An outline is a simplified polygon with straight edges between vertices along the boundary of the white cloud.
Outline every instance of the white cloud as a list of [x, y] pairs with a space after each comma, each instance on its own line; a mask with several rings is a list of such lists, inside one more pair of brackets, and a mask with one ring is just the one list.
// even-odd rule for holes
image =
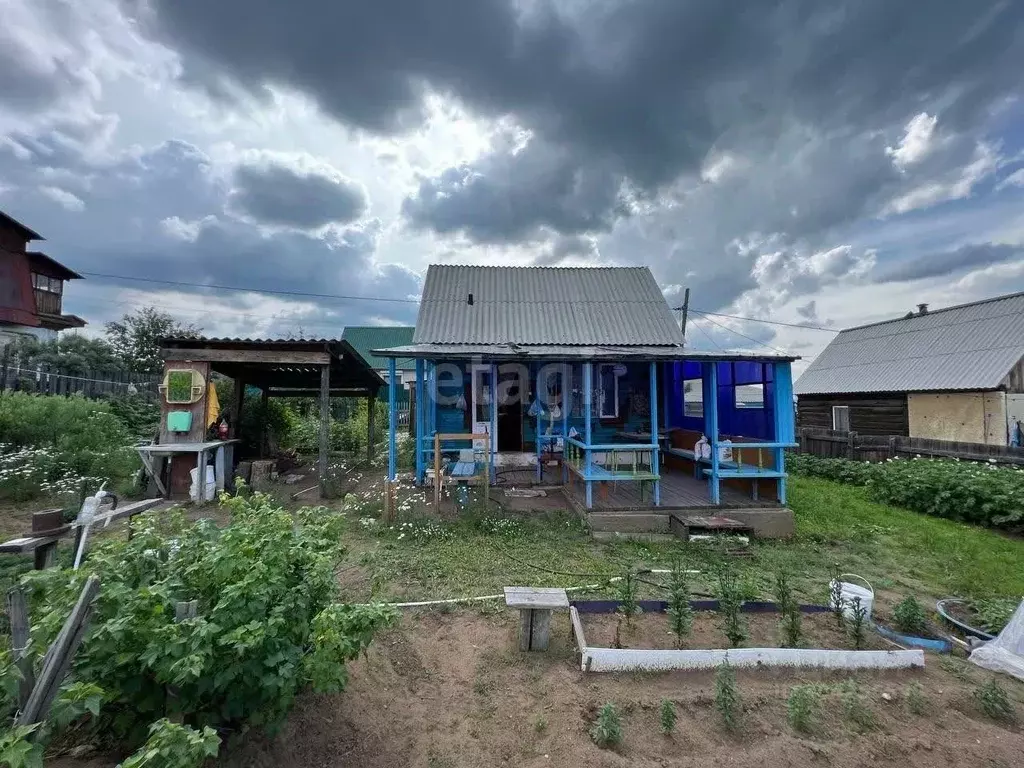
[[52, 186], [42, 186], [39, 190], [41, 194], [57, 203], [69, 211], [76, 212], [82, 212], [85, 208], [85, 202], [80, 198], [72, 193], [58, 187]]
[[907, 123], [905, 133], [897, 147], [886, 147], [886, 154], [892, 157], [894, 166], [902, 170], [921, 161], [930, 153], [934, 146], [933, 139], [938, 118], [922, 111]]
[[1024, 168], [1021, 168], [1010, 174], [997, 184], [996, 189], [998, 192], [1010, 186], [1024, 187]]
[[962, 199], [969, 197], [977, 184], [999, 168], [1001, 158], [994, 147], [983, 142], [977, 144], [975, 154], [971, 162], [954, 175], [937, 180], [933, 180], [916, 187], [892, 200], [884, 209], [883, 214], [901, 214], [930, 207], [939, 203]]

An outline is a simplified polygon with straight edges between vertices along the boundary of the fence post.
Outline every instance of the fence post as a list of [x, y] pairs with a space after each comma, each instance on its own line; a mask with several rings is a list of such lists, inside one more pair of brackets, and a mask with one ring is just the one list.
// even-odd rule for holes
[[799, 438], [799, 453], [807, 453], [808, 431], [806, 427], [805, 428], [801, 428]]
[[857, 433], [852, 431], [847, 433], [847, 458], [851, 460], [855, 459], [855, 440]]
[[2, 357], [0, 357], [0, 393], [6, 392], [7, 388], [8, 369], [10, 356], [10, 344], [5, 344], [2, 349]]

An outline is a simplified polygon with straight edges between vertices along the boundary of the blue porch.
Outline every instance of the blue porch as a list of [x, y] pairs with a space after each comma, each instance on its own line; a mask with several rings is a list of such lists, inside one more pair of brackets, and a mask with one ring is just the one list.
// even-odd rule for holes
[[[506, 355], [496, 358], [417, 357], [415, 448], [416, 484], [433, 484], [436, 461], [445, 480], [456, 480], [469, 464], [475, 475], [487, 473], [490, 483], [522, 485], [529, 481], [563, 486], [567, 498], [587, 510], [786, 505], [785, 449], [794, 445], [794, 414], [790, 359], [692, 353], [685, 359], [612, 359], [556, 360]], [[398, 402], [393, 390], [389, 398], [389, 479], [396, 477]], [[435, 456], [436, 435], [447, 436], [439, 442], [441, 455]], [[486, 434], [486, 440], [468, 438]]]

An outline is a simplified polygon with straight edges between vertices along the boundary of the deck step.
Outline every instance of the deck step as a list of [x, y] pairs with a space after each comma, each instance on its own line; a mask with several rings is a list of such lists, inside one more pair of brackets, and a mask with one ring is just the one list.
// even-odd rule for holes
[[624, 513], [592, 513], [587, 516], [588, 523], [592, 531], [602, 531], [624, 533], [670, 533], [669, 514], [658, 514], [639, 512], [626, 512]]

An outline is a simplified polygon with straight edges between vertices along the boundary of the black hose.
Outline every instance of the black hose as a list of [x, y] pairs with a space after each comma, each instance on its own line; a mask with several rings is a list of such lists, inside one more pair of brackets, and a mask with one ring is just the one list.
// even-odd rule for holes
[[946, 606], [954, 604], [966, 605], [968, 601], [960, 598], [944, 598], [936, 602], [936, 611], [947, 622], [961, 630], [966, 634], [986, 641], [993, 640], [995, 636], [982, 630], [969, 625], [955, 618], [947, 612]]

